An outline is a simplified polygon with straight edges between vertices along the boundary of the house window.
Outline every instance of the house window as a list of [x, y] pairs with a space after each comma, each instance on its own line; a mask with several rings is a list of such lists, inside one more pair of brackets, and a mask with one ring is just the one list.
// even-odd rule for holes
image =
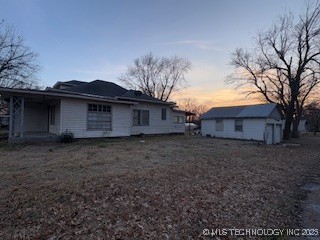
[[167, 116], [167, 109], [166, 108], [162, 108], [161, 111], [161, 118], [162, 120], [166, 120]]
[[111, 106], [94, 104], [88, 104], [87, 129], [90, 130], [111, 130], [111, 117], [112, 119], [111, 112]]
[[223, 120], [221, 119], [216, 119], [215, 126], [216, 131], [223, 131], [224, 129]]
[[55, 125], [55, 106], [51, 106], [49, 110], [49, 113], [50, 125]]
[[184, 117], [182, 116], [174, 116], [174, 123], [181, 124], [185, 123], [184, 122]]
[[243, 131], [243, 120], [241, 119], [236, 119], [235, 122], [235, 131]]
[[133, 110], [133, 125], [136, 126], [149, 126], [149, 110]]

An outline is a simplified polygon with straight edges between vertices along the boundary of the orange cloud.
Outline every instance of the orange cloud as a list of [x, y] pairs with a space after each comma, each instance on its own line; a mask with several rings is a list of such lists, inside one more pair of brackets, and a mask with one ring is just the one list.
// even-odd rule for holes
[[247, 96], [240, 92], [242, 91], [229, 88], [224, 88], [211, 91], [207, 89], [201, 89], [199, 88], [191, 87], [182, 91], [178, 94], [176, 94], [173, 98], [174, 101], [178, 101], [179, 99], [186, 98], [192, 98], [196, 99], [200, 103], [210, 107], [230, 106], [247, 105], [261, 103], [264, 101], [256, 96]]

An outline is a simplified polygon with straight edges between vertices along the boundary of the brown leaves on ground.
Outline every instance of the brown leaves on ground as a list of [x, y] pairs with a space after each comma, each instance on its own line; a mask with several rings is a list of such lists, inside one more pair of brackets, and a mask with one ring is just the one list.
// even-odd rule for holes
[[139, 138], [81, 141], [68, 145], [55, 144], [29, 145], [11, 148], [1, 147], [0, 187], [0, 238], [29, 239], [83, 239], [87, 238], [100, 239], [185, 239], [204, 238], [201, 231], [205, 228], [297, 228], [300, 213], [301, 193], [299, 187], [310, 177], [319, 173], [320, 138], [310, 136], [300, 140], [302, 146], [293, 148], [280, 146], [265, 146], [252, 142], [181, 136], [143, 137], [144, 142]]

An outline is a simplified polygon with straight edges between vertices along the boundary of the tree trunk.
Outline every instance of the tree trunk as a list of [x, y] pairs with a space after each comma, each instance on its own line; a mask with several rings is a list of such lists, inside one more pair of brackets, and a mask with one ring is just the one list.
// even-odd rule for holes
[[293, 120], [294, 108], [294, 102], [292, 99], [288, 107], [286, 108], [288, 109], [286, 114], [286, 118], [285, 125], [283, 133], [283, 139], [285, 140], [289, 140], [291, 136], [291, 128]]
[[285, 140], [289, 140], [290, 138], [291, 133], [291, 129], [292, 119], [289, 119], [289, 117], [286, 117], [285, 126], [283, 132], [283, 139]]
[[302, 107], [297, 106], [296, 109], [297, 107], [297, 113], [294, 119], [293, 120], [292, 125], [293, 123], [292, 130], [292, 138], [299, 138], [299, 129], [298, 131], [300, 120], [301, 120], [302, 112]]
[[292, 138], [299, 138], [299, 133], [298, 126], [299, 128], [300, 117], [297, 117], [299, 118], [293, 120], [292, 125]]

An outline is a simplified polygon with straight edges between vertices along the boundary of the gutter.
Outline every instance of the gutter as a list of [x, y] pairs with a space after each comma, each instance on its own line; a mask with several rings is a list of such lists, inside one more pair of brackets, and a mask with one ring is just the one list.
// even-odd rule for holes
[[18, 94], [21, 95], [32, 95], [39, 96], [44, 98], [45, 96], [54, 97], [74, 98], [76, 99], [91, 100], [102, 101], [106, 102], [124, 104], [132, 105], [136, 105], [139, 103], [137, 102], [127, 101], [123, 100], [123, 101], [112, 98], [99, 96], [95, 95], [85, 94], [78, 93], [80, 94], [76, 94], [73, 92], [65, 92], [67, 91], [61, 92], [63, 91], [52, 92], [40, 90], [32, 90], [20, 89], [4, 88], [0, 87], [0, 93]]

